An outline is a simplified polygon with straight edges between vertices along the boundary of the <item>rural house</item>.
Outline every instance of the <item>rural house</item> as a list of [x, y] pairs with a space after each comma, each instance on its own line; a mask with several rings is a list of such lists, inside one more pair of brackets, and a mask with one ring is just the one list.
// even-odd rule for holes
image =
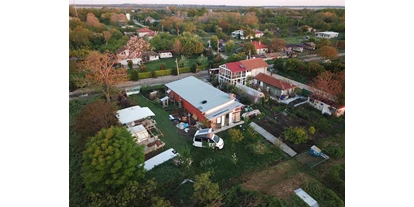
[[152, 24], [153, 23], [156, 21], [155, 19], [149, 16], [145, 18], [145, 22], [148, 22]]
[[254, 81], [256, 86], [261, 88], [261, 91], [267, 91], [270, 97], [277, 100], [283, 100], [290, 95], [294, 93], [295, 86], [294, 85], [275, 78], [264, 73], [260, 73], [254, 77], [255, 81]]
[[143, 37], [150, 33], [154, 33], [155, 32], [149, 29], [150, 28], [144, 27], [146, 28], [141, 28], [137, 30], [137, 33], [139, 37]]
[[254, 45], [254, 46], [256, 50], [257, 55], [263, 55], [267, 53], [268, 51], [269, 53], [269, 47], [266, 45], [262, 43], [260, 42], [262, 41], [253, 41], [249, 43], [253, 45]]
[[237, 30], [232, 32], [231, 35], [233, 38], [244, 39], [248, 39], [259, 38], [263, 36], [265, 34], [259, 30], [255, 29], [254, 30], [255, 34], [254, 38], [253, 36], [249, 35], [245, 37], [244, 35], [244, 31], [242, 28], [241, 30]]
[[240, 84], [246, 85], [247, 79], [247, 77], [251, 76], [255, 76], [260, 73], [265, 73], [267, 70], [268, 65], [263, 59], [259, 58], [253, 58], [255, 59], [244, 60], [236, 62], [232, 62], [224, 64], [219, 66], [219, 71], [218, 75], [219, 75], [218, 79], [220, 84], [224, 82], [233, 84], [238, 83], [242, 83]]
[[241, 107], [245, 106], [236, 100], [234, 95], [225, 93], [209, 84], [192, 76], [190, 76], [179, 80], [165, 84], [168, 89], [167, 91], [169, 97], [179, 103], [187, 112], [191, 114], [192, 118], [198, 121], [208, 121], [213, 130], [224, 129], [230, 128], [239, 124], [243, 123], [240, 118]]
[[142, 55], [142, 59], [145, 63], [146, 62], [152, 61], [159, 60], [159, 54], [157, 52], [151, 51], [146, 51], [148, 52], [144, 52]]
[[326, 31], [324, 32], [318, 32], [314, 33], [316, 34], [316, 37], [323, 38], [331, 39], [332, 38], [338, 37], [339, 33], [330, 31]]
[[172, 50], [163, 50], [161, 51], [157, 51], [159, 52], [159, 56], [161, 59], [164, 58], [171, 58], [173, 57]]
[[127, 59], [129, 55], [129, 50], [127, 50], [125, 46], [122, 46], [122, 47], [118, 49], [115, 51], [117, 58], [123, 60], [123, 59]]

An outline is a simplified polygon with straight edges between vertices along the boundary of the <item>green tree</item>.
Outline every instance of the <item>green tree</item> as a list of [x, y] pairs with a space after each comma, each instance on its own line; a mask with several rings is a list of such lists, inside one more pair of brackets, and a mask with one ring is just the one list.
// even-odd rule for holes
[[244, 45], [242, 50], [245, 54], [256, 55], [257, 53], [256, 49], [254, 45], [250, 43]]
[[221, 199], [221, 197], [219, 193], [219, 185], [216, 183], [212, 183], [209, 178], [210, 177], [210, 173], [209, 171], [206, 173], [201, 174], [197, 176], [196, 175], [196, 180], [193, 186], [194, 188], [194, 195], [193, 195], [195, 199], [205, 206], [214, 206], [215, 202], [216, 201]]
[[329, 46], [324, 46], [321, 48], [317, 49], [317, 54], [321, 57], [329, 59], [336, 59], [338, 57], [337, 50], [336, 48]]
[[127, 61], [129, 69], [133, 69], [133, 64], [132, 60], [129, 60]]
[[316, 43], [316, 47], [317, 49], [321, 48], [325, 46], [331, 46], [331, 43], [329, 39], [323, 38], [321, 39]]
[[144, 183], [139, 183], [135, 181], [128, 182], [128, 184], [124, 188], [117, 192], [112, 191], [108, 191], [99, 193], [91, 193], [89, 197], [91, 201], [89, 207], [111, 207], [115, 206], [124, 207], [139, 207], [143, 206], [154, 207], [172, 207], [169, 201], [157, 195], [156, 188], [156, 183], [154, 179], [150, 179]]
[[173, 42], [172, 35], [171, 35], [168, 33], [159, 33], [159, 34], [153, 37], [150, 41], [151, 46], [155, 48], [155, 50], [166, 50], [171, 49]]
[[197, 59], [196, 62], [198, 66], [205, 64], [206, 64], [208, 59], [207, 60], [207, 56], [206, 58], [202, 53]]
[[69, 43], [70, 49], [77, 49], [88, 48], [91, 44], [90, 39], [92, 36], [92, 32], [90, 31], [86, 28], [79, 26], [78, 26], [73, 30], [69, 30]]
[[286, 140], [293, 142], [295, 144], [306, 143], [308, 139], [308, 136], [305, 129], [302, 127], [290, 127], [284, 130], [283, 134], [284, 135]]
[[178, 64], [180, 68], [183, 67], [187, 67], [189, 63], [189, 61], [187, 57], [183, 55], [181, 55], [181, 59], [180, 59]]
[[217, 46], [219, 41], [218, 37], [215, 35], [213, 35], [210, 40], [210, 44], [213, 49], [213, 50], [217, 50]]
[[134, 81], [138, 81], [139, 77], [138, 72], [138, 70], [134, 69], [133, 71], [132, 69], [131, 80]]
[[83, 159], [82, 176], [84, 179], [85, 186], [87, 191], [96, 193], [115, 190], [114, 191], [120, 190], [126, 186], [128, 182], [137, 181], [143, 177], [144, 171], [143, 165], [144, 159], [144, 149], [143, 145], [137, 145], [129, 131], [124, 127], [121, 128], [112, 126], [108, 129], [103, 129], [96, 135], [90, 139], [86, 145], [83, 155]]
[[196, 64], [192, 64], [190, 69], [191, 69], [192, 74], [193, 73], [196, 73], [197, 71], [197, 65]]
[[236, 45], [233, 40], [229, 40], [226, 44], [225, 46], [225, 50], [227, 54], [233, 54], [234, 52], [234, 48], [235, 50]]

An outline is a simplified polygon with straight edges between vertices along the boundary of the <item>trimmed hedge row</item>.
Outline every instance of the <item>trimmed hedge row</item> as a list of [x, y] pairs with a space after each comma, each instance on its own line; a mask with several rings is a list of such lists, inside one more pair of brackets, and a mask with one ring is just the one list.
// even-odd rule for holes
[[[158, 77], [170, 75], [174, 75], [173, 73], [173, 69], [166, 69], [164, 70], [156, 70], [155, 73], [156, 77]], [[151, 77], [153, 77], [152, 72], [153, 71], [148, 71], [150, 72], [139, 72], [138, 75], [139, 79], [153, 78]], [[191, 72], [191, 68], [189, 67], [184, 67], [179, 69], [180, 73], [180, 74], [184, 73], [188, 73]], [[131, 80], [133, 75], [132, 74], [128, 74], [128, 79]], [[208, 65], [202, 65], [203, 68], [207, 66]]]

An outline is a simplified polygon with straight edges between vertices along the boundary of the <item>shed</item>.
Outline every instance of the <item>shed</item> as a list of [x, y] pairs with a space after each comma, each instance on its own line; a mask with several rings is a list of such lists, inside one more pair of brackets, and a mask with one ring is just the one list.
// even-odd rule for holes
[[126, 129], [133, 135], [131, 136], [138, 138], [137, 143], [139, 143], [150, 138], [150, 136], [147, 131], [143, 125], [139, 125]]
[[246, 93], [249, 98], [250, 99], [251, 99], [253, 103], [255, 103], [260, 102], [260, 101], [265, 95], [261, 92], [247, 86], [239, 83], [235, 83], [237, 84], [235, 86]]
[[160, 99], [160, 100], [163, 105], [163, 107], [167, 107], [169, 103], [168, 102], [169, 97], [167, 96], [164, 97]]
[[131, 107], [120, 110], [117, 111], [117, 115], [116, 115], [121, 124], [126, 124], [139, 120], [152, 116], [156, 116], [155, 115], [148, 107], [144, 107], [142, 108], [139, 106], [135, 106]]
[[309, 195], [301, 188], [299, 188], [294, 191], [296, 194], [297, 195], [305, 202], [311, 207], [319, 207], [319, 206], [316, 200], [315, 200]]

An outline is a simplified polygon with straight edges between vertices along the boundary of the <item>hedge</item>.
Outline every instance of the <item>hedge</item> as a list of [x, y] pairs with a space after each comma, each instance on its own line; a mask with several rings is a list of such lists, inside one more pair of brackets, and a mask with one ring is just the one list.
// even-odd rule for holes
[[[173, 75], [172, 69], [168, 69], [164, 70], [159, 70], [155, 71], [156, 77], [166, 76], [169, 75]], [[152, 71], [148, 72], [140, 72], [138, 75], [140, 80], [141, 79], [152, 78]], [[182, 67], [184, 68], [180, 68], [180, 74], [183, 73], [187, 73], [191, 72], [191, 71], [190, 67]], [[131, 79], [130, 75], [129, 74], [129, 79]]]
[[180, 74], [184, 73], [188, 73], [192, 71], [191, 70], [190, 67], [182, 67], [184, 68], [179, 68], [179, 72]]
[[159, 70], [155, 71], [157, 77], [169, 75], [172, 75], [172, 69], [167, 69], [165, 70]]

